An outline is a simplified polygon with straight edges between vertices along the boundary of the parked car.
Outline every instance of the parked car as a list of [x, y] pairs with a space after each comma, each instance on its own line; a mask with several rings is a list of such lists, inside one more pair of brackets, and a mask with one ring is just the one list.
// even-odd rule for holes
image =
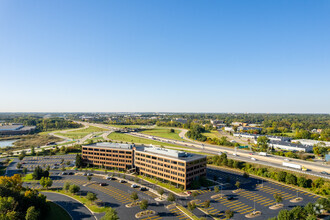
[[187, 191], [187, 194], [190, 195], [193, 193], [191, 191]]
[[141, 186], [140, 191], [148, 191], [148, 188], [144, 187], [142, 187]]
[[87, 173], [84, 173], [83, 176], [87, 176]]
[[133, 188], [137, 188], [139, 186], [136, 184], [132, 184], [131, 187]]
[[105, 183], [101, 183], [98, 185], [103, 186], [107, 186], [109, 184]]
[[111, 180], [111, 177], [109, 176], [106, 177], [107, 180]]
[[87, 173], [87, 176], [93, 176], [93, 174], [91, 173]]
[[229, 200], [233, 200], [235, 198], [233, 196], [229, 196], [225, 199]]
[[74, 172], [69, 172], [68, 175], [74, 175]]
[[122, 180], [118, 181], [121, 183], [126, 183], [128, 181]]
[[67, 173], [65, 172], [60, 173], [63, 175], [67, 175]]
[[117, 178], [113, 177], [111, 177], [111, 180], [117, 180]]
[[321, 174], [328, 175], [328, 173], [324, 171], [322, 171]]

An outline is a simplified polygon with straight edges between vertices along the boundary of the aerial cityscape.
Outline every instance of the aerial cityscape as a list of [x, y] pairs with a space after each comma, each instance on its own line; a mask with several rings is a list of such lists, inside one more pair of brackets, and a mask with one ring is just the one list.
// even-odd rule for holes
[[0, 220], [177, 220], [220, 220], [224, 219], [287, 220], [311, 220], [330, 219], [330, 30], [330, 1], [241, 1], [210, 0], [124, 1], [103, 0], [97, 1], [45, 1], [35, 0], [31, 1], [3, 0], [0, 4], [0, 73], [1, 85], [0, 114]]

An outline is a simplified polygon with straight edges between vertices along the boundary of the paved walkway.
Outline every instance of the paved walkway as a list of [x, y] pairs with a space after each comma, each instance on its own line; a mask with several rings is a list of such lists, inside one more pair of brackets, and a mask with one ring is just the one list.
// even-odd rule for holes
[[47, 192], [42, 192], [42, 194], [46, 195], [48, 200], [49, 200], [61, 206], [62, 207], [72, 216], [73, 220], [95, 220], [95, 218], [91, 212], [81, 203], [65, 195], [57, 193]]

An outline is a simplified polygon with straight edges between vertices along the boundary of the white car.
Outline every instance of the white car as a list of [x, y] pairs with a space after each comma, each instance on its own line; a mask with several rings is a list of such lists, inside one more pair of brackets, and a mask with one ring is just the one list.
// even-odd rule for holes
[[135, 184], [132, 184], [131, 187], [133, 188], [137, 188], [139, 186]]

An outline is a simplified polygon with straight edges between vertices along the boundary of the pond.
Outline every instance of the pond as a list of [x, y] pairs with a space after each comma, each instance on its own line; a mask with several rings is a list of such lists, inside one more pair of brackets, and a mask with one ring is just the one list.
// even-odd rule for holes
[[13, 146], [13, 143], [18, 140], [16, 139], [14, 140], [4, 140], [0, 141], [0, 148], [1, 148], [5, 147], [10, 146], [10, 147]]

